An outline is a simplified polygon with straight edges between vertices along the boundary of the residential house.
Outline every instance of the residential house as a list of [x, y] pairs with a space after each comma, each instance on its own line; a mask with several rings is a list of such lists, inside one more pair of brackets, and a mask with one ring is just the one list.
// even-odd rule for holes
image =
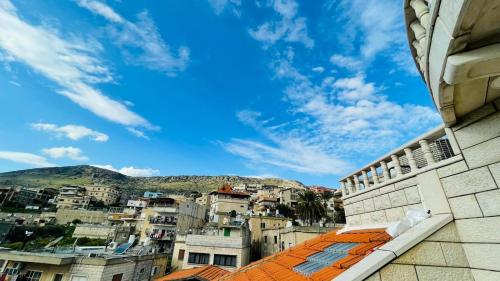
[[92, 197], [86, 194], [86, 188], [79, 186], [64, 186], [59, 190], [59, 194], [57, 198], [57, 209], [86, 209], [89, 205]]
[[219, 220], [219, 215], [227, 214], [233, 212], [237, 214], [245, 214], [248, 212], [249, 204], [249, 199], [250, 195], [246, 193], [234, 191], [230, 184], [225, 184], [216, 191], [211, 192], [209, 220], [210, 222], [217, 223]]
[[103, 202], [105, 206], [113, 204], [117, 202], [120, 196], [120, 191], [114, 187], [97, 185], [92, 185], [88, 186], [85, 186], [86, 191], [86, 195], [93, 197], [93, 201], [102, 202]]
[[6, 275], [7, 280], [14, 280], [21, 276], [25, 276], [23, 280], [36, 281], [123, 281], [127, 280], [132, 281], [147, 281], [164, 275], [167, 262], [167, 255], [159, 254], [136, 255], [128, 254], [115, 255], [111, 253], [60, 253], [5, 251], [0, 251], [0, 259], [5, 260], [1, 272]]

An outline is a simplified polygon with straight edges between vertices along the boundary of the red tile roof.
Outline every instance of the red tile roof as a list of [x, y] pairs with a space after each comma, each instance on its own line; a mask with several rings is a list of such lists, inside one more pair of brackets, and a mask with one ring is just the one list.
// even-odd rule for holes
[[[225, 281], [229, 280], [240, 281], [253, 281], [282, 280], [293, 281], [310, 280], [314, 281], [331, 280], [361, 260], [376, 248], [381, 246], [392, 238], [382, 229], [370, 229], [368, 230], [360, 230], [339, 234], [334, 231], [319, 236], [294, 247], [255, 262], [241, 268], [235, 272], [220, 277], [219, 281]], [[333, 247], [334, 244], [345, 245], [339, 243], [358, 243], [356, 244], [351, 244], [344, 257], [337, 259], [332, 263], [314, 272], [308, 276], [297, 271], [295, 267], [308, 262], [307, 258], [317, 254], [324, 253], [328, 254], [324, 250], [329, 247]]]
[[234, 191], [231, 185], [229, 184], [224, 184], [223, 186], [216, 191], [211, 192], [210, 194], [225, 194], [237, 196], [242, 197], [249, 197], [250, 195], [244, 192], [240, 192]]
[[183, 280], [193, 278], [197, 278], [201, 280], [209, 280], [209, 281], [218, 279], [222, 276], [228, 274], [229, 272], [223, 269], [213, 265], [207, 265], [207, 266], [177, 271], [163, 277], [157, 279], [154, 281], [166, 281]]

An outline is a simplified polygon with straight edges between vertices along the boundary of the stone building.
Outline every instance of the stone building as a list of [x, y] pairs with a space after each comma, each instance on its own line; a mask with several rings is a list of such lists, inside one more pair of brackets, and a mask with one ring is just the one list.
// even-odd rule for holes
[[226, 184], [217, 190], [210, 193], [211, 196], [210, 201], [210, 206], [209, 221], [215, 223], [219, 222], [219, 215], [223, 214], [227, 214], [233, 211], [238, 214], [245, 214], [248, 212], [249, 200], [250, 195], [244, 192], [233, 191], [232, 187], [228, 184]]
[[161, 254], [133, 255], [114, 255], [105, 253], [93, 254], [80, 254], [76, 253], [66, 254], [39, 252], [41, 253], [30, 252], [4, 251], [0, 253], [0, 259], [5, 260], [2, 270], [7, 276], [7, 280], [11, 280], [15, 277], [21, 275], [26, 276], [27, 280], [40, 281], [148, 281], [152, 278], [157, 278], [164, 275], [166, 269], [167, 259], [166, 255]]
[[77, 186], [64, 186], [59, 190], [59, 194], [57, 198], [56, 205], [58, 209], [85, 209], [88, 207], [92, 197], [87, 195], [85, 187]]
[[86, 191], [86, 195], [87, 195], [92, 197], [94, 201], [100, 201], [104, 203], [105, 205], [109, 205], [113, 204], [117, 202], [120, 196], [120, 194], [119, 190], [114, 187], [97, 185], [92, 185], [88, 186], [85, 186]]

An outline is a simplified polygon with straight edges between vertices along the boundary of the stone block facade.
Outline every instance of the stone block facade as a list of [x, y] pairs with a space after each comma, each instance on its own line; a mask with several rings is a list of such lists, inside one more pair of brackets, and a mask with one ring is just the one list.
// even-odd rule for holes
[[[498, 102], [489, 104], [465, 117], [451, 128], [455, 137], [458, 148], [452, 162], [429, 171], [415, 177], [416, 181], [406, 179], [400, 182], [392, 182], [389, 187], [384, 188], [385, 192], [380, 188], [349, 197], [345, 203], [349, 224], [365, 224], [380, 221], [390, 221], [400, 218], [405, 210], [413, 204], [427, 208], [441, 203], [444, 207], [441, 212], [446, 212], [446, 204], [454, 220], [395, 260], [365, 280], [375, 281], [400, 280], [485, 281], [500, 280], [500, 108]], [[363, 201], [372, 200], [376, 211], [385, 211], [377, 214], [382, 218], [377, 219], [371, 218], [365, 214], [374, 214]], [[425, 193], [441, 193], [445, 195], [438, 203], [432, 202], [433, 198]], [[434, 177], [433, 181], [428, 181], [427, 176]], [[432, 183], [430, 190], [428, 184]]]

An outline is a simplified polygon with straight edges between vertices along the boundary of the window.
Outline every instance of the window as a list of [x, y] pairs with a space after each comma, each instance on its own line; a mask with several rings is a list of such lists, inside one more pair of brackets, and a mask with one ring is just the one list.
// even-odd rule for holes
[[268, 240], [266, 235], [265, 237], [264, 235], [264, 243], [267, 243], [267, 239]]
[[53, 281], [62, 281], [63, 279], [63, 274], [61, 273], [56, 273], [54, 276]]
[[117, 274], [113, 275], [112, 280], [113, 281], [121, 281], [123, 276], [123, 273], [119, 273], [121, 274]]
[[43, 272], [38, 271], [34, 271], [28, 270], [25, 276], [26, 280], [29, 281], [39, 281], [41, 279], [42, 273]]
[[151, 276], [155, 276], [154, 275], [158, 274], [159, 270], [159, 266], [153, 266], [151, 273]]
[[208, 264], [209, 262], [209, 254], [201, 253], [189, 253], [188, 262], [188, 263], [197, 264]]
[[236, 256], [232, 255], [221, 255], [215, 254], [214, 257], [214, 265], [227, 266], [235, 267], [236, 265]]
[[178, 256], [178, 260], [184, 260], [185, 250], [183, 249], [179, 249]]
[[278, 242], [278, 237], [276, 236], [274, 236], [274, 244], [277, 244]]
[[230, 228], [224, 228], [224, 236], [230, 236], [231, 230]]
[[262, 229], [266, 228], [265, 227], [265, 223], [261, 222], [263, 223], [260, 223], [261, 230]]

